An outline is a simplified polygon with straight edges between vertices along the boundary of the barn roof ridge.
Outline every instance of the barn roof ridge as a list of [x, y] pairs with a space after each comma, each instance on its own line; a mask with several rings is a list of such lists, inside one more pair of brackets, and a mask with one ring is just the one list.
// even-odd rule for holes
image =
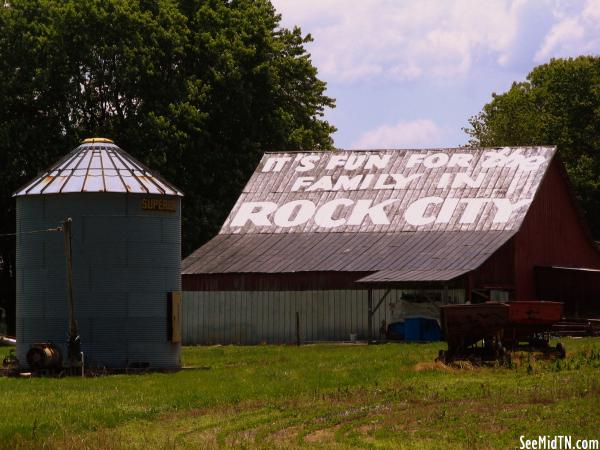
[[439, 150], [448, 151], [471, 151], [488, 150], [511, 149], [531, 149], [536, 148], [555, 149], [557, 145], [526, 145], [522, 146], [504, 146], [482, 147], [461, 146], [453, 147], [435, 147], [413, 148], [371, 148], [373, 149], [363, 148], [358, 149], [352, 148], [313, 149], [293, 150], [272, 150], [264, 151], [262, 155], [271, 155], [291, 153], [291, 154], [314, 153], [319, 153], [324, 154], [340, 152], [363, 152], [370, 153], [396, 151], [411, 151], [411, 152]]

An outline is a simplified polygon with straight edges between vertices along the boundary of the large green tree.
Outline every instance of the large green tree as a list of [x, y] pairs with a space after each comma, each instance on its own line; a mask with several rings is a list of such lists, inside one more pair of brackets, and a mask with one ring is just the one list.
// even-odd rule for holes
[[13, 202], [9, 193], [87, 137], [98, 135], [114, 138], [117, 143], [180, 186], [186, 193], [184, 234], [187, 251], [214, 234], [263, 151], [331, 148], [333, 127], [322, 119], [323, 109], [334, 104], [324, 93], [326, 84], [319, 80], [304, 45], [311, 40], [298, 29], [290, 30], [280, 27], [279, 17], [268, 0], [10, 0], [0, 11], [0, 168], [2, 229], [14, 228]]
[[477, 146], [539, 145], [557, 145], [559, 154], [566, 167], [568, 174], [588, 220], [594, 237], [600, 240], [600, 57], [583, 56], [569, 59], [554, 59], [533, 69], [524, 82], [515, 82], [508, 91], [500, 95], [492, 94], [492, 101], [486, 104], [479, 114], [470, 118], [470, 127], [464, 130], [471, 136], [470, 144]]
[[[319, 80], [305, 47], [311, 39], [298, 29], [285, 29], [269, 0], [11, 0], [0, 3], [0, 233], [13, 232], [15, 221], [12, 192], [88, 136], [112, 137], [119, 145], [176, 184], [185, 192], [183, 223], [183, 254], [187, 254], [217, 231], [264, 150], [331, 149], [333, 127], [322, 118], [325, 107], [334, 107], [334, 101], [325, 95], [325, 83]], [[0, 237], [0, 255], [13, 252], [14, 242]]]

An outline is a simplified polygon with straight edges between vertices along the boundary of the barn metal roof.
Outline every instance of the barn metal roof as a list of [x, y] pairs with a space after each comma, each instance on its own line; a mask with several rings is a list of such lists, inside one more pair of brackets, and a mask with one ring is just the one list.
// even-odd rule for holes
[[413, 271], [426, 271], [432, 279], [442, 279], [451, 275], [449, 279], [476, 268], [515, 234], [511, 231], [466, 231], [461, 232], [377, 233], [320, 233], [267, 235], [263, 234], [244, 235], [222, 234], [217, 236], [184, 260], [182, 270], [183, 275], [202, 273], [263, 273], [332, 271], [370, 272], [387, 271], [388, 275], [394, 273], [407, 277]]
[[407, 269], [403, 270], [382, 270], [357, 280], [358, 283], [367, 283], [371, 284], [397, 282], [411, 282], [434, 281], [449, 281], [463, 275], [473, 269]]
[[18, 191], [13, 194], [13, 196], [86, 192], [107, 192], [153, 194], [183, 196], [182, 192], [155, 172], [148, 168], [117, 146], [111, 140], [103, 138], [91, 138], [83, 141], [81, 145]]
[[556, 151], [555, 147], [507, 147], [503, 148], [346, 151], [325, 152], [275, 153], [265, 154], [217, 236], [183, 261], [183, 275], [229, 273], [276, 273], [329, 271], [374, 272], [360, 281], [368, 283], [412, 281], [448, 281], [479, 267], [518, 231], [537, 192]]
[[[367, 232], [462, 231], [471, 230], [514, 230], [518, 229], [556, 151], [555, 147], [507, 147], [503, 148], [468, 148], [446, 149], [272, 153], [265, 154], [221, 229], [221, 233], [246, 233]], [[382, 204], [386, 217], [377, 220], [363, 214], [366, 208]], [[500, 205], [516, 206], [507, 217], [500, 217]], [[327, 209], [324, 220], [318, 214], [323, 208]], [[260, 211], [270, 212], [266, 218]]]

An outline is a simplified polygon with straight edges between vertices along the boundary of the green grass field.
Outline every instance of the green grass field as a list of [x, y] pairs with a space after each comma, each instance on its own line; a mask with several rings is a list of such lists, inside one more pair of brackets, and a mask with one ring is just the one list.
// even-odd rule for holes
[[[184, 364], [191, 368], [172, 374], [121, 375], [92, 378], [41, 378], [21, 379], [0, 377], [0, 448], [78, 448], [124, 449], [241, 447], [262, 448], [318, 447], [325, 448], [517, 448], [520, 436], [555, 435], [600, 439], [600, 339], [566, 340], [568, 359], [560, 361], [536, 360], [517, 354], [513, 368], [448, 367], [432, 362], [442, 344], [341, 345], [222, 347], [188, 347], [183, 350]], [[0, 348], [1, 357], [7, 348]]]

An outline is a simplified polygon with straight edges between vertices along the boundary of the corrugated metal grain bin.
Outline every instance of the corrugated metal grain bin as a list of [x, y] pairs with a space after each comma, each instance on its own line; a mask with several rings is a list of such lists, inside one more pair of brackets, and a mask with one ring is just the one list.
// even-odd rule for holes
[[66, 217], [72, 218], [72, 256], [75, 315], [81, 337], [81, 346], [88, 366], [122, 368], [134, 366], [156, 368], [176, 368], [180, 366], [180, 344], [172, 322], [172, 301], [179, 296], [169, 294], [181, 291], [180, 270], [181, 248], [181, 192], [130, 156], [109, 140], [96, 138], [87, 140], [43, 174], [15, 193], [17, 215], [17, 357], [25, 367], [26, 354], [32, 343], [51, 342], [66, 355], [68, 324], [65, 250], [63, 233], [43, 230], [58, 227]]

